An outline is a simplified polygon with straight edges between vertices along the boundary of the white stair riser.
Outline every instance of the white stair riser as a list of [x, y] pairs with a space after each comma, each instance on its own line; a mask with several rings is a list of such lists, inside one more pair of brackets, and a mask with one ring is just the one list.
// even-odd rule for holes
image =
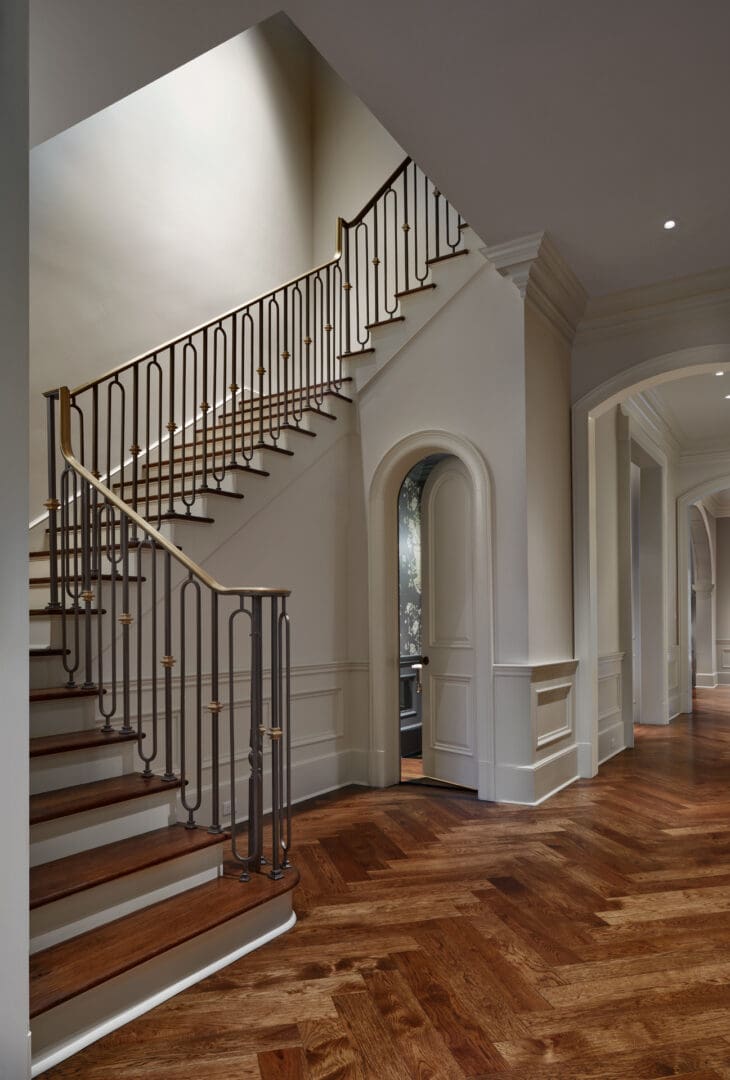
[[55, 754], [31, 759], [30, 778], [30, 794], [36, 794], [119, 776], [143, 768], [139, 761], [136, 743], [130, 741], [66, 753]]
[[177, 819], [176, 804], [179, 792], [177, 788], [86, 812], [31, 826], [30, 866], [36, 865], [173, 824]]
[[39, 689], [64, 685], [68, 677], [64, 669], [61, 656], [53, 656], [48, 658], [32, 658], [29, 665], [31, 689]]
[[[51, 561], [49, 556], [30, 558], [29, 563], [29, 578], [50, 576], [50, 569]], [[139, 555], [135, 549], [131, 549], [129, 553], [129, 574], [136, 574], [138, 564], [145, 565], [146, 554]], [[112, 574], [112, 561], [105, 553], [101, 558], [101, 570], [103, 574]], [[62, 560], [60, 554], [55, 562], [60, 573]], [[70, 565], [73, 573], [73, 558]], [[79, 556], [79, 569], [81, 564]], [[115, 556], [119, 555], [118, 551]]]
[[222, 869], [223, 845], [218, 844], [180, 857], [81, 892], [34, 910], [30, 914], [31, 954], [47, 948], [111, 921], [124, 916], [218, 877]]
[[[32, 702], [30, 706], [30, 738], [61, 734], [74, 731], [92, 729], [102, 724], [98, 717], [96, 696], [84, 697], [38, 702]], [[57, 685], [63, 685], [62, 678]]]

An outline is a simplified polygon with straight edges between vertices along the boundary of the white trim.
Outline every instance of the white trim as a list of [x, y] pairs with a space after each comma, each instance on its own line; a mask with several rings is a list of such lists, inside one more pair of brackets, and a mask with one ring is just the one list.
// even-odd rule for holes
[[539, 232], [494, 245], [487, 245], [479, 249], [503, 277], [509, 278], [518, 289], [522, 298], [531, 302], [570, 344], [575, 336], [576, 328], [586, 307], [587, 294], [583, 286], [546, 232]]
[[730, 303], [730, 268], [723, 268], [606, 295], [589, 300], [577, 336], [581, 343], [600, 340], [635, 332], [641, 326], [685, 316], [693, 311], [704, 311]]
[[370, 782], [373, 787], [384, 787], [400, 782], [400, 759], [397, 724], [399, 692], [398, 666], [397, 547], [397, 495], [404, 476], [421, 459], [435, 453], [446, 453], [458, 457], [471, 477], [474, 574], [474, 649], [479, 661], [474, 677], [477, 758], [479, 762], [479, 799], [493, 799], [495, 794], [494, 771], [495, 733], [492, 670], [492, 651], [494, 619], [493, 598], [492, 485], [487, 465], [479, 450], [467, 438], [441, 430], [427, 430], [404, 437], [386, 453], [375, 470], [368, 495], [370, 690]]
[[[576, 652], [580, 661], [576, 675], [576, 712], [582, 776], [593, 776], [597, 770], [598, 703], [597, 698], [598, 636], [597, 592], [595, 418], [625, 398], [657, 383], [680, 378], [687, 374], [699, 374], [730, 365], [730, 344], [686, 348], [657, 356], [618, 373], [583, 395], [573, 406], [574, 582]], [[680, 708], [687, 703], [687, 692], [682, 680], [686, 652], [680, 639]], [[686, 633], [684, 620], [680, 619], [680, 634]], [[678, 567], [685, 565], [679, 557]], [[677, 592], [681, 601], [682, 589]], [[679, 529], [679, 542], [683, 532]]]

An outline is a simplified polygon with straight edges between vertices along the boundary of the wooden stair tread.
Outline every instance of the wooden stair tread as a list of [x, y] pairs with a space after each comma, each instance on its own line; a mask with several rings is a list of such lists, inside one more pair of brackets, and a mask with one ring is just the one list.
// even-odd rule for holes
[[[179, 479], [183, 476], [188, 477], [202, 473], [202, 453], [185, 455], [184, 457], [177, 455], [173, 458], [173, 463], [177, 469], [184, 462], [192, 461], [199, 463], [200, 468], [187, 470], [184, 474], [176, 471], [173, 475], [173, 479]], [[262, 477], [270, 477], [270, 472], [264, 469], [260, 469], [253, 466], [227, 462], [225, 466], [227, 471], [233, 471], [242, 472]], [[166, 459], [160, 462], [150, 462], [142, 465], [143, 469], [148, 471], [154, 469], [167, 468], [170, 464], [170, 459]], [[208, 460], [225, 456], [230, 452], [222, 449], [208, 455]], [[163, 479], [169, 479], [169, 474], [163, 474]], [[186, 449], [190, 448], [187, 444]]]
[[34, 1017], [228, 921], [293, 888], [299, 879], [295, 871], [290, 871], [277, 883], [262, 875], [252, 875], [250, 882], [242, 883], [233, 878], [222, 877], [155, 904], [33, 955], [30, 960], [31, 991], [30, 1014]]
[[[121, 574], [114, 578], [109, 573], [100, 575], [92, 575], [90, 579], [92, 583], [100, 581], [106, 583], [115, 581], [121, 584], [122, 582]], [[50, 576], [32, 576], [29, 580], [29, 587], [38, 587], [51, 584], [51, 580]], [[129, 575], [128, 580], [130, 583], [143, 582], [147, 579], [142, 576]], [[68, 580], [72, 581], [78, 581], [84, 576], [80, 573], [75, 575], [70, 574]]]
[[393, 316], [367, 324], [366, 329], [370, 331], [377, 328], [400, 322], [405, 321], [404, 316]]
[[339, 355], [337, 359], [348, 359], [363, 356], [374, 353], [376, 350], [372, 347], [368, 347], [362, 349], [346, 352]]
[[462, 249], [462, 250], [450, 252], [446, 254], [437, 256], [427, 259], [427, 265], [431, 266], [456, 257], [467, 255], [469, 254], [469, 249]]
[[[138, 497], [138, 513], [142, 503], [159, 501], [172, 500], [194, 497], [212, 496], [225, 497], [240, 500], [245, 496], [241, 493], [208, 487], [206, 488], [197, 488], [193, 491], [176, 491], [171, 494], [166, 491], [162, 493], [148, 494]], [[151, 483], [158, 483], [157, 478], [148, 479], [141, 476], [138, 480], [138, 488]], [[164, 476], [162, 482], [164, 483], [166, 478]]]
[[77, 686], [70, 687], [65, 685], [61, 686], [31, 689], [29, 693], [30, 703], [98, 696], [99, 691], [97, 687], [92, 687], [88, 688]]
[[228, 833], [212, 834], [203, 828], [187, 829], [183, 824], [176, 824], [77, 853], [30, 869], [30, 908], [33, 909], [130, 874], [224, 842], [228, 839]]
[[175, 789], [181, 786], [180, 780], [165, 781], [159, 775], [146, 779], [139, 774], [128, 774], [113, 778], [37, 794], [30, 797], [30, 825], [37, 824], [110, 805]]
[[427, 283], [394, 293], [396, 298], [399, 299], [424, 292], [431, 291], [437, 288], [436, 283]]
[[118, 730], [104, 732], [101, 728], [97, 728], [46, 736], [30, 738], [30, 757], [35, 758], [49, 755], [136, 741], [139, 737], [137, 732], [125, 733]]
[[[63, 611], [59, 609], [35, 608], [29, 609], [29, 617], [34, 618], [48, 617], [53, 618], [59, 618], [63, 615]], [[72, 609], [68, 607], [65, 611], [66, 615], [71, 616], [77, 613], [82, 617], [86, 614], [85, 608]], [[106, 609], [101, 609], [92, 608], [89, 612], [90, 615], [107, 614]]]

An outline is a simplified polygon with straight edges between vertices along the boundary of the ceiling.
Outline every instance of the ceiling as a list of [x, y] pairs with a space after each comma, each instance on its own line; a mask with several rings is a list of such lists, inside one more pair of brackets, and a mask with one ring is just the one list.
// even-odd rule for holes
[[[31, 0], [31, 114], [35, 141], [47, 138], [282, 7], [397, 140], [424, 167], [488, 245], [547, 229], [590, 294], [598, 295], [730, 264], [730, 140], [726, 136], [730, 81], [730, 4], [725, 0], [505, 0], [367, 0], [205, 0]], [[673, 233], [661, 227], [669, 216], [679, 222]]]
[[720, 450], [730, 448], [730, 368], [721, 377], [712, 373], [692, 376], [663, 383], [637, 396], [648, 403], [670, 430], [681, 451], [687, 452], [708, 450]]

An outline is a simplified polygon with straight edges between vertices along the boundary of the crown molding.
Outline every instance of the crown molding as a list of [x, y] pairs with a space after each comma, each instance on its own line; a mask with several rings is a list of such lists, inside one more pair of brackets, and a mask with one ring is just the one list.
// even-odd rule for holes
[[515, 285], [523, 299], [531, 302], [558, 330], [571, 343], [587, 303], [586, 291], [547, 233], [539, 232], [495, 245], [485, 245], [480, 251], [503, 277], [507, 278]]
[[651, 393], [646, 391], [629, 398], [620, 406], [625, 415], [638, 424], [648, 437], [670, 458], [674, 460], [679, 460], [681, 453], [681, 445], [673, 431], [671, 426], [657, 402], [653, 401]]
[[730, 266], [680, 278], [660, 282], [589, 299], [575, 337], [581, 341], [608, 338], [635, 331], [638, 326], [685, 317], [691, 313], [726, 307], [730, 310]]
[[682, 450], [679, 457], [679, 465], [709, 465], [726, 466], [730, 472], [730, 448], [726, 445], [722, 447], [701, 447]]

